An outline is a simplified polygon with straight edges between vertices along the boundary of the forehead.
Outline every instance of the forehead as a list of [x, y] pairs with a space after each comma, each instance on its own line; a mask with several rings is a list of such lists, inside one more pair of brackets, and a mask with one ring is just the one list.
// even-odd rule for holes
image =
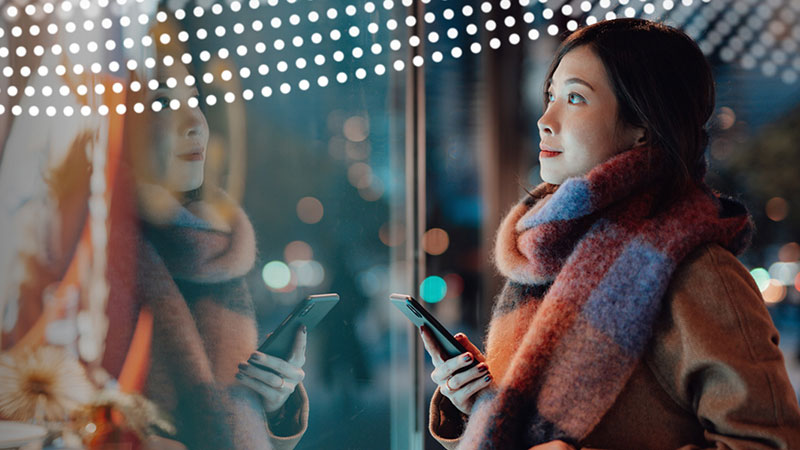
[[587, 46], [580, 46], [570, 51], [563, 57], [552, 76], [552, 84], [557, 85], [561, 84], [566, 80], [572, 78], [579, 78], [589, 83], [596, 89], [600, 86], [609, 86], [608, 79], [605, 68], [602, 62], [592, 49]]

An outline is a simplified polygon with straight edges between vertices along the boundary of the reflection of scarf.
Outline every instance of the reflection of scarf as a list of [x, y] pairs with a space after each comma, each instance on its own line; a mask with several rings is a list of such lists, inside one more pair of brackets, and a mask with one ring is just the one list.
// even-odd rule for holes
[[261, 401], [255, 393], [234, 383], [237, 364], [245, 361], [255, 349], [257, 337], [252, 301], [243, 278], [253, 265], [255, 257], [255, 240], [252, 226], [242, 210], [226, 202], [230, 215], [217, 216], [216, 223], [222, 217], [230, 230], [221, 231], [207, 220], [210, 215], [224, 209], [200, 200], [184, 208], [175, 201], [166, 222], [143, 224], [143, 238], [139, 243], [137, 291], [143, 303], [149, 307], [154, 318], [151, 363], [146, 390], [146, 394], [174, 416], [178, 430], [178, 438], [192, 449], [246, 449], [269, 448], [269, 443]]
[[648, 219], [647, 215], [654, 198], [652, 187], [657, 169], [647, 170], [649, 149], [638, 147], [623, 153], [598, 166], [583, 177], [569, 179], [560, 186], [542, 184], [510, 212], [499, 229], [495, 251], [496, 265], [508, 281], [494, 309], [487, 341], [487, 361], [498, 386], [477, 400], [459, 448], [515, 449], [559, 439], [576, 444], [590, 432], [614, 402], [642, 356], [673, 271], [687, 254], [703, 243], [716, 242], [736, 253], [744, 248], [752, 231], [749, 215], [741, 204], [713, 193], [704, 185], [694, 187], [667, 209]]

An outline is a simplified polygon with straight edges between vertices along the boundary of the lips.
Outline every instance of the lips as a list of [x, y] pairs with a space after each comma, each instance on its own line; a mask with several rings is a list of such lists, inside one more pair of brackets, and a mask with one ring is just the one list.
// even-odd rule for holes
[[545, 158], [557, 156], [561, 154], [562, 153], [561, 151], [554, 148], [546, 145], [542, 143], [540, 143], [540, 157], [545, 157]]
[[204, 160], [204, 152], [202, 148], [196, 148], [187, 152], [177, 155], [177, 159], [178, 158], [185, 161], [200, 161]]

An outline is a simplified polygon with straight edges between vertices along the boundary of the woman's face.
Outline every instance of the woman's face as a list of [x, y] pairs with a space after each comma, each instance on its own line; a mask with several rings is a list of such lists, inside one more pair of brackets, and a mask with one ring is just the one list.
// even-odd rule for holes
[[634, 146], [644, 134], [644, 128], [618, 125], [618, 104], [603, 64], [599, 57], [588, 46], [580, 46], [568, 52], [562, 59], [548, 84], [548, 102], [543, 114], [537, 122], [541, 140], [540, 164], [541, 178], [548, 183], [560, 184], [568, 178], [584, 175], [592, 168], [621, 152]]
[[[207, 121], [199, 107], [188, 107], [187, 102], [190, 98], [199, 96], [195, 86], [186, 86], [184, 81], [189, 72], [181, 62], [176, 62], [169, 67], [159, 64], [157, 72], [158, 89], [149, 93], [146, 112], [150, 116], [145, 118], [151, 133], [150, 146], [147, 159], [148, 173], [147, 177], [153, 182], [160, 184], [174, 192], [184, 192], [199, 188], [203, 184], [204, 172], [204, 165], [209, 134]], [[149, 108], [154, 103], [161, 103], [162, 109], [157, 113]], [[180, 102], [179, 109], [173, 110], [169, 105], [174, 99]], [[176, 83], [174, 88], [167, 87], [171, 77]]]

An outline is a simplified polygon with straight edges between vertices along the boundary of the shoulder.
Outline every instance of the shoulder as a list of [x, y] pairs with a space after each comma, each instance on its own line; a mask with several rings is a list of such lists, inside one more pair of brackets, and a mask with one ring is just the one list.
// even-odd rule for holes
[[731, 252], [716, 244], [706, 244], [695, 250], [679, 265], [674, 274], [664, 300], [664, 311], [681, 326], [692, 329], [699, 328], [708, 330], [707, 338], [741, 339], [741, 343], [746, 346], [751, 356], [756, 359], [770, 354], [774, 355], [778, 340], [778, 336], [757, 285], [747, 269]]
[[[651, 370], [667, 392], [671, 393], [677, 402], [690, 409], [704, 389], [702, 380], [729, 378], [732, 385], [741, 387], [749, 384], [760, 385], [765, 378], [785, 377], [783, 357], [778, 345], [779, 337], [756, 284], [747, 270], [732, 253], [716, 244], [708, 244], [698, 248], [683, 261], [675, 272], [663, 300], [662, 310], [654, 325], [650, 348], [645, 359]], [[762, 386], [758, 391], [763, 394], [770, 392], [770, 386]]]
[[740, 345], [745, 352], [742, 356], [752, 358], [753, 361], [766, 358], [773, 359], [781, 356], [777, 346], [779, 337], [756, 284], [746, 267], [730, 252], [717, 244], [706, 244], [693, 251], [676, 269], [664, 298], [661, 316], [653, 332], [657, 335], [682, 335], [689, 344], [704, 341], [700, 348], [723, 340]]

